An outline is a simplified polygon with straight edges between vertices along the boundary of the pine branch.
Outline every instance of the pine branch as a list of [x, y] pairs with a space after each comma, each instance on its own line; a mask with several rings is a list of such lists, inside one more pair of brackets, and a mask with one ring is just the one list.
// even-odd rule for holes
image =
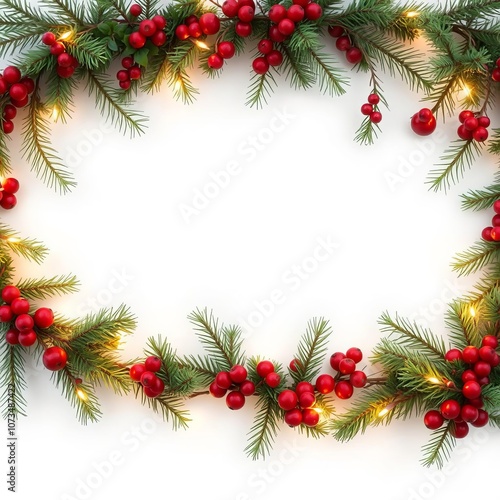
[[81, 65], [90, 70], [97, 70], [103, 67], [111, 61], [111, 53], [108, 47], [108, 38], [95, 38], [92, 33], [87, 33], [67, 42], [67, 51], [77, 59]]
[[331, 328], [326, 320], [322, 318], [315, 318], [308, 323], [307, 328], [297, 348], [297, 353], [294, 357], [300, 361], [297, 364], [297, 371], [291, 373], [296, 382], [305, 380], [310, 381], [314, 379], [320, 372], [327, 349], [327, 345], [331, 332]]
[[28, 260], [31, 260], [39, 264], [43, 261], [49, 251], [44, 245], [36, 240], [30, 239], [24, 239], [19, 237], [19, 234], [4, 224], [0, 223], [0, 246], [5, 246], [12, 252]]
[[89, 95], [94, 94], [97, 108], [98, 107], [107, 120], [117, 124], [119, 130], [124, 134], [127, 130], [131, 137], [144, 132], [143, 124], [146, 120], [142, 115], [134, 111], [129, 110], [127, 106], [121, 103], [121, 98], [120, 93], [112, 87], [111, 79], [105, 75], [98, 74], [90, 70], [86, 72], [87, 78], [86, 88], [88, 89]]
[[147, 71], [142, 79], [141, 86], [141, 91], [151, 93], [159, 91], [164, 80], [165, 80], [169, 77], [171, 69], [171, 65], [166, 53], [161, 53], [150, 61]]
[[256, 406], [258, 409], [253, 425], [249, 433], [249, 442], [244, 451], [254, 460], [260, 457], [265, 458], [272, 448], [274, 440], [278, 433], [279, 423], [281, 419], [281, 411], [276, 402], [275, 398], [271, 398], [264, 394], [259, 397]]
[[68, 118], [73, 111], [74, 105], [73, 98], [73, 94], [76, 89], [77, 85], [74, 79], [70, 78], [65, 79], [61, 78], [54, 72], [52, 72], [47, 80], [46, 105], [48, 108], [56, 111], [57, 112], [52, 114], [55, 115], [55, 120], [61, 120], [61, 122], [66, 123]]
[[462, 207], [464, 210], [471, 209], [476, 211], [491, 208], [496, 200], [500, 199], [500, 183], [496, 183], [479, 190], [470, 190], [465, 194], [461, 195], [462, 199]]
[[367, 115], [363, 120], [360, 126], [356, 132], [354, 141], [364, 145], [370, 145], [374, 143], [374, 139], [378, 137], [377, 133], [377, 129], [380, 130], [379, 124], [374, 124]]
[[500, 247], [495, 243], [482, 240], [473, 245], [467, 250], [457, 254], [452, 263], [452, 269], [457, 272], [461, 276], [468, 275], [477, 272], [486, 267], [499, 262], [500, 256]]
[[179, 362], [181, 367], [189, 367], [194, 369], [201, 375], [205, 376], [205, 385], [209, 385], [215, 378], [215, 377], [220, 370], [218, 365], [211, 357], [207, 356], [205, 357], [189, 355], [183, 358], [181, 358]]
[[6, 142], [6, 135], [0, 131], [0, 176], [4, 177], [8, 177], [11, 171], [10, 162], [10, 157]]
[[160, 2], [157, 0], [140, 0], [139, 3], [143, 8], [144, 15], [147, 20], [156, 14], [160, 8]]
[[430, 442], [423, 447], [422, 450], [424, 457], [421, 461], [423, 465], [428, 467], [432, 465], [437, 465], [440, 469], [444, 464], [445, 460], [449, 459], [452, 450], [456, 442], [450, 432], [450, 426], [454, 424], [450, 421], [447, 425], [440, 428], [432, 433]]
[[78, 5], [75, 1], [69, 0], [40, 0], [40, 4], [49, 7], [53, 13], [67, 22], [74, 25], [81, 26], [85, 25], [85, 5]]
[[30, 300], [43, 300], [50, 297], [62, 295], [78, 291], [79, 283], [76, 277], [72, 275], [65, 275], [61, 276], [56, 276], [49, 279], [45, 278], [37, 279], [25, 279], [20, 281], [15, 285], [22, 291], [22, 296]]
[[470, 345], [480, 346], [482, 337], [479, 332], [476, 316], [480, 315], [478, 310], [476, 309], [475, 315], [471, 315], [470, 309], [471, 307], [469, 303], [460, 301], [453, 301], [450, 305], [445, 317], [445, 322], [448, 329], [450, 338], [454, 347], [462, 349]]
[[410, 348], [418, 349], [432, 357], [437, 356], [443, 358], [447, 350], [442, 339], [437, 338], [429, 330], [419, 327], [416, 323], [412, 323], [404, 318], [401, 318], [396, 314], [394, 321], [386, 311], [379, 319], [379, 323], [381, 326], [381, 331], [390, 335], [395, 335], [397, 340], [401, 342], [405, 345]]
[[16, 418], [20, 415], [26, 415], [26, 401], [23, 394], [27, 386], [24, 376], [25, 371], [24, 360], [22, 354], [22, 350], [3, 341], [0, 350], [0, 409], [4, 418], [15, 416]]
[[444, 166], [444, 168], [432, 170], [429, 175], [429, 179], [427, 182], [434, 191], [444, 188], [445, 191], [450, 188], [451, 183], [456, 183], [464, 174], [466, 168], [471, 168], [473, 162], [481, 153], [481, 147], [477, 142], [472, 140], [468, 141], [456, 140], [453, 144], [444, 154], [441, 158], [441, 162], [437, 166]]
[[262, 75], [253, 73], [249, 88], [247, 92], [247, 99], [246, 104], [252, 107], [254, 106], [258, 109], [262, 108], [263, 104], [267, 104], [267, 99], [272, 93], [272, 87], [277, 85], [274, 76], [269, 72]]
[[71, 174], [66, 170], [51, 144], [49, 135], [50, 125], [48, 120], [45, 116], [46, 110], [40, 99], [38, 90], [36, 90], [32, 96], [27, 115], [24, 122], [23, 132], [24, 138], [22, 149], [23, 156], [31, 165], [32, 170], [45, 182], [51, 187], [58, 190], [62, 193], [70, 191], [76, 184], [72, 178]]
[[292, 87], [306, 89], [310, 88], [315, 82], [315, 75], [310, 65], [307, 60], [300, 58], [285, 45], [282, 45], [282, 52], [284, 56], [282, 66], [284, 75], [286, 79], [290, 81]]
[[344, 85], [348, 85], [348, 80], [342, 76], [342, 72], [334, 67], [334, 59], [332, 56], [314, 50], [310, 52], [311, 61], [311, 65], [316, 75], [320, 90], [325, 94], [328, 90], [329, 95], [341, 95], [346, 92]]

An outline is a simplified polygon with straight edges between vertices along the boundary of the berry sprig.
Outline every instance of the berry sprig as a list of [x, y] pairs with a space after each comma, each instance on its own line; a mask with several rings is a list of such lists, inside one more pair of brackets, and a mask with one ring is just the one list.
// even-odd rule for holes
[[116, 75], [120, 88], [127, 91], [130, 87], [132, 81], [140, 79], [142, 75], [142, 71], [139, 65], [135, 63], [133, 56], [125, 56], [121, 62], [123, 69], [118, 71]]
[[463, 110], [459, 115], [459, 120], [461, 124], [457, 129], [457, 133], [460, 139], [469, 141], [470, 140], [474, 140], [477, 142], [483, 142], [488, 138], [489, 134], [487, 129], [490, 125], [490, 120], [487, 116], [478, 114], [470, 110]]
[[0, 207], [6, 210], [9, 210], [13, 208], [17, 205], [17, 198], [15, 195], [19, 189], [19, 183], [17, 179], [10, 177], [2, 180], [1, 184], [0, 195]]
[[199, 17], [195, 15], [188, 16], [183, 24], [178, 25], [175, 30], [176, 37], [180, 40], [186, 40], [190, 38], [197, 39], [205, 35], [214, 35], [220, 30], [220, 20], [218, 16], [211, 12], [203, 14]]
[[38, 341], [36, 328], [43, 329], [49, 328], [54, 322], [54, 315], [51, 309], [44, 307], [39, 308], [31, 315], [30, 310], [31, 306], [29, 301], [21, 296], [21, 291], [16, 286], [8, 285], [2, 289], [1, 296], [3, 303], [0, 307], [0, 322], [9, 324], [9, 328], [6, 333], [5, 339], [8, 344], [13, 345], [21, 344], [24, 347], [30, 347]]
[[2, 110], [2, 131], [6, 134], [11, 134], [14, 130], [14, 119], [17, 115], [17, 109], [25, 107], [29, 101], [29, 96], [35, 91], [35, 83], [30, 77], [23, 77], [19, 68], [15, 66], [7, 66], [0, 76], [0, 99], [4, 102]]
[[367, 375], [361, 370], [357, 370], [357, 365], [363, 358], [362, 352], [359, 348], [351, 347], [345, 353], [339, 352], [334, 353], [330, 358], [330, 366], [338, 372], [335, 378], [336, 383], [335, 388], [335, 394], [340, 399], [349, 399], [354, 394], [354, 388], [363, 388], [367, 382]]
[[232, 366], [229, 371], [222, 371], [218, 373], [209, 388], [210, 394], [217, 398], [222, 398], [226, 395], [226, 404], [230, 410], [240, 410], [244, 405], [246, 400], [245, 398], [254, 395], [256, 388], [255, 383], [248, 379], [248, 374], [247, 370], [244, 366], [236, 364]]
[[129, 371], [130, 379], [141, 384], [145, 395], [150, 398], [155, 398], [161, 395], [165, 388], [165, 382], [156, 374], [161, 370], [162, 364], [162, 360], [156, 356], [148, 356], [144, 363], [137, 363], [132, 366]]
[[381, 122], [382, 118], [382, 115], [377, 106], [380, 101], [379, 95], [375, 93], [371, 93], [367, 99], [367, 103], [364, 103], [361, 107], [361, 113], [366, 116], [368, 116], [371, 122], [376, 124]]
[[500, 242], [500, 200], [496, 200], [493, 205], [493, 209], [495, 213], [491, 221], [492, 225], [484, 228], [481, 234], [482, 238], [486, 241], [493, 242]]
[[335, 46], [340, 52], [344, 52], [347, 61], [353, 65], [357, 64], [362, 61], [363, 55], [360, 49], [352, 44], [352, 41], [342, 26], [335, 25], [328, 27], [328, 32], [331, 37], [336, 38]]
[[496, 61], [495, 66], [492, 71], [492, 75], [491, 76], [493, 81], [498, 82], [500, 82], [500, 56]]
[[58, 41], [55, 34], [51, 32], [47, 32], [42, 35], [42, 43], [48, 46], [50, 53], [56, 58], [57, 64], [56, 70], [59, 77], [64, 79], [69, 78], [73, 75], [76, 69], [79, 65], [79, 61], [73, 56], [66, 51], [66, 47], [62, 41]]
[[[149, 19], [144, 19], [139, 22], [136, 30], [129, 34], [128, 41], [132, 48], [138, 50], [144, 48], [149, 40], [153, 46], [160, 47], [166, 43], [167, 37], [164, 30], [167, 25], [166, 19], [160, 15], [156, 15]], [[129, 11], [132, 17], [139, 17], [142, 13], [142, 6], [135, 4], [131, 6]]]
[[482, 339], [481, 347], [468, 346], [461, 350], [452, 348], [445, 353], [445, 360], [451, 363], [460, 363], [464, 365], [463, 369], [455, 374], [460, 377], [462, 388], [456, 388], [454, 381], [447, 381], [447, 387], [458, 390], [457, 399], [447, 399], [440, 406], [439, 410], [429, 410], [424, 417], [424, 423], [430, 430], [437, 430], [447, 421], [450, 426], [450, 433], [456, 438], [464, 438], [469, 432], [469, 424], [475, 427], [483, 427], [489, 422], [488, 412], [483, 409], [484, 403], [482, 396], [483, 388], [489, 385], [491, 371], [500, 364], [500, 357], [496, 350], [498, 346], [498, 338], [489, 334]]

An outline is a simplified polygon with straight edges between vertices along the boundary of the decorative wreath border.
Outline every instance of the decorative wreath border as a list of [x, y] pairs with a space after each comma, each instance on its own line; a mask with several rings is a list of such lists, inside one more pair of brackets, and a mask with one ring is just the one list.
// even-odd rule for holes
[[[23, 115], [23, 155], [43, 182], [65, 194], [76, 184], [50, 144], [50, 119], [65, 121], [70, 117], [76, 85], [82, 81], [103, 115], [131, 136], [144, 132], [144, 117], [129, 107], [135, 93], [157, 91], [165, 80], [178, 98], [190, 103], [196, 94], [187, 71], [196, 64], [211, 78], [248, 45], [254, 50], [247, 104], [261, 106], [276, 84], [274, 75], [281, 74], [297, 89], [317, 85], [323, 93], [342, 94], [347, 83], [346, 72], [335, 56], [344, 52], [348, 64], [369, 75], [370, 87], [356, 141], [370, 145], [380, 129], [381, 107], [388, 106], [378, 74], [380, 70], [401, 78], [410, 88], [424, 90], [429, 106], [414, 114], [410, 126], [419, 136], [433, 133], [439, 117], [453, 116], [459, 107], [457, 137], [428, 179], [432, 189], [445, 189], [459, 179], [485, 149], [500, 155], [500, 129], [490, 129], [489, 113], [500, 90], [500, 0], [454, 0], [442, 6], [396, 5], [390, 0], [358, 0], [343, 8], [337, 0], [261, 0], [227, 0], [220, 6], [216, 1], [178, 0], [165, 7], [153, 0], [128, 5], [122, 0], [42, 0], [38, 9], [21, 0], [0, 0], [0, 57], [17, 54], [15, 65], [5, 67], [0, 78], [0, 173], [3, 177], [0, 207], [14, 208], [19, 184], [10, 174], [7, 140], [14, 129], [19, 109]], [[189, 316], [207, 356], [179, 355], [164, 338], [150, 338], [142, 360], [121, 361], [116, 351], [122, 335], [134, 332], [135, 318], [125, 306], [92, 314], [80, 320], [69, 320], [35, 304], [52, 296], [77, 291], [78, 282], [73, 275], [15, 281], [12, 259], [13, 253], [41, 264], [48, 250], [39, 241], [23, 238], [5, 224], [0, 223], [0, 326], [3, 339], [0, 343], [0, 403], [5, 419], [26, 414], [24, 366], [26, 356], [40, 357], [84, 424], [101, 416], [95, 388], [103, 384], [119, 394], [130, 392], [177, 427], [186, 427], [190, 417], [183, 406], [184, 400], [206, 394], [225, 399], [229, 409], [241, 409], [248, 397], [256, 396], [256, 414], [246, 451], [253, 459], [267, 454], [283, 422], [313, 437], [331, 435], [343, 442], [372, 425], [388, 424], [392, 419], [424, 414], [424, 424], [434, 432], [424, 450], [424, 465], [442, 465], [456, 441], [469, 433], [469, 426], [500, 425], [500, 357], [498, 351], [500, 318], [500, 178], [497, 173], [492, 185], [463, 195], [463, 209], [494, 209], [493, 224], [483, 230], [481, 241], [457, 256], [453, 266], [460, 275], [483, 271], [483, 276], [470, 294], [450, 304], [446, 318], [450, 344], [414, 323], [385, 313], [379, 319], [384, 336], [370, 355], [378, 376], [355, 369], [364, 355], [356, 347], [330, 356], [331, 373], [322, 373], [330, 331], [327, 320], [311, 319], [289, 365], [244, 354], [240, 328], [221, 324], [208, 310], [197, 310]], [[341, 416], [333, 414], [334, 397], [348, 400], [356, 390], [356, 398], [350, 409]], [[426, 57], [411, 44], [422, 36], [431, 47]], [[106, 74], [118, 56], [122, 66], [114, 80]]]

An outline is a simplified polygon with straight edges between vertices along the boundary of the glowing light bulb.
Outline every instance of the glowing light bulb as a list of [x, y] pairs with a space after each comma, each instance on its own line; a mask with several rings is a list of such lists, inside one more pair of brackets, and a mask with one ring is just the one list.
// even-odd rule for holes
[[76, 392], [77, 396], [83, 401], [85, 401], [89, 398], [88, 397], [84, 391], [80, 389], [77, 389]]
[[198, 40], [195, 43], [200, 49], [205, 50], [209, 50], [209, 47], [205, 42]]
[[59, 37], [59, 40], [64, 41], [68, 41], [72, 38], [74, 34], [73, 30], [69, 30], [65, 32]]
[[54, 106], [52, 110], [51, 116], [52, 120], [57, 121], [60, 115], [60, 111], [58, 106]]
[[463, 91], [464, 95], [467, 97], [471, 95], [472, 91], [470, 87], [466, 84], [464, 84]]
[[182, 86], [182, 81], [179, 79], [178, 79], [175, 84], [174, 87], [174, 91], [176, 92], [180, 91], [180, 90]]
[[20, 238], [16, 237], [9, 237], [8, 239], [7, 237], [7, 242], [12, 243], [18, 243], [20, 242]]
[[440, 380], [435, 377], [431, 376], [427, 378], [428, 381], [433, 384], [440, 384]]
[[474, 307], [472, 306], [470, 306], [469, 311], [470, 316], [474, 318], [476, 315], [476, 311]]
[[413, 18], [419, 16], [419, 12], [415, 11], [410, 11], [405, 14], [407, 18]]
[[387, 407], [383, 409], [378, 413], [378, 417], [383, 417], [389, 413], [389, 411], [388, 407]]

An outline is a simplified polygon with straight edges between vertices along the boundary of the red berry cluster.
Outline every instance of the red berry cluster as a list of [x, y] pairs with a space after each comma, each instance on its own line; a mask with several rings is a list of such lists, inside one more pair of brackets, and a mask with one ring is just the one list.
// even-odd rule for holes
[[217, 46], [217, 51], [209, 56], [207, 62], [208, 66], [213, 69], [218, 69], [222, 68], [225, 59], [229, 59], [234, 56], [236, 51], [234, 43], [230, 41], [220, 41]]
[[364, 103], [361, 107], [361, 113], [366, 116], [369, 116], [370, 121], [375, 124], [379, 123], [382, 119], [382, 114], [378, 111], [377, 106], [380, 101], [380, 97], [375, 93], [373, 93], [368, 96], [367, 103]]
[[247, 37], [251, 35], [252, 31], [252, 27], [251, 22], [254, 18], [255, 14], [255, 4], [254, 0], [225, 0], [222, 6], [222, 13], [229, 18], [233, 18], [238, 17], [238, 20], [235, 25], [235, 31], [238, 36], [243, 37]]
[[328, 32], [332, 37], [337, 39], [336, 42], [336, 48], [340, 51], [345, 52], [346, 59], [349, 63], [354, 64], [361, 62], [363, 55], [360, 49], [352, 45], [351, 39], [346, 33], [343, 27], [339, 26], [328, 26]]
[[[140, 22], [136, 31], [133, 32], [129, 35], [128, 40], [131, 47], [135, 49], [140, 49], [144, 47], [149, 39], [155, 46], [159, 47], [165, 44], [167, 40], [167, 37], [164, 31], [167, 24], [166, 19], [160, 15], [156, 15], [149, 19], [145, 19]], [[133, 4], [129, 10], [130, 16], [137, 17], [142, 14], [142, 7], [137, 4]]]
[[132, 80], [139, 80], [142, 75], [141, 69], [139, 65], [135, 63], [133, 56], [127, 56], [122, 59], [121, 64], [124, 69], [118, 71], [116, 76], [119, 83], [120, 88], [126, 90], [130, 88]]
[[488, 137], [488, 128], [490, 124], [490, 119], [486, 116], [478, 116], [473, 112], [469, 110], [464, 110], [459, 115], [459, 120], [461, 124], [456, 131], [461, 140], [474, 140], [478, 142], [484, 142]]
[[[212, 396], [219, 398], [226, 396], [226, 404], [230, 410], [239, 410], [245, 405], [245, 397], [252, 396], [255, 392], [255, 384], [247, 378], [248, 374], [247, 370], [244, 366], [236, 364], [228, 371], [224, 371], [217, 373], [215, 379], [209, 387], [209, 391]], [[231, 392], [227, 393], [228, 389]]]
[[320, 416], [319, 412], [313, 407], [316, 402], [315, 389], [313, 385], [306, 381], [301, 381], [296, 385], [295, 390], [288, 389], [282, 390], [278, 396], [278, 404], [285, 412], [284, 420], [289, 426], [294, 427], [304, 424], [309, 427], [314, 427], [318, 424]]
[[7, 178], [2, 181], [1, 185], [0, 196], [0, 206], [5, 209], [9, 210], [15, 207], [17, 203], [17, 199], [15, 195], [19, 189], [19, 182], [14, 178]]
[[73, 56], [66, 52], [66, 47], [61, 41], [57, 41], [55, 34], [51, 32], [47, 32], [42, 35], [42, 42], [46, 45], [50, 47], [50, 53], [57, 59], [57, 66], [56, 71], [60, 78], [70, 78], [74, 73], [79, 64], [78, 60]]
[[500, 241], [500, 200], [494, 201], [493, 207], [495, 214], [492, 219], [492, 226], [489, 226], [483, 229], [482, 233], [482, 237], [485, 241], [496, 242]]
[[413, 115], [411, 119], [411, 127], [414, 132], [418, 135], [425, 136], [429, 135], [433, 133], [435, 129], [437, 124], [436, 119], [431, 109], [423, 108]]
[[362, 388], [366, 385], [367, 377], [365, 373], [361, 370], [356, 370], [356, 365], [362, 360], [363, 356], [362, 352], [359, 348], [351, 347], [345, 353], [339, 352], [332, 354], [330, 361], [331, 367], [338, 372], [335, 378], [336, 382], [334, 389], [336, 396], [341, 399], [349, 399], [353, 394], [355, 388]]
[[496, 60], [495, 67], [492, 72], [492, 80], [496, 82], [500, 82], [500, 58], [499, 58]]
[[435, 430], [442, 426], [445, 420], [453, 421], [450, 431], [455, 438], [464, 438], [469, 433], [469, 424], [475, 427], [483, 427], [488, 423], [489, 417], [487, 412], [483, 409], [482, 388], [490, 383], [489, 376], [492, 369], [500, 364], [500, 357], [496, 351], [498, 344], [497, 337], [489, 335], [483, 337], [480, 348], [473, 346], [467, 346], [463, 350], [451, 349], [446, 353], [445, 358], [448, 362], [462, 361], [468, 366], [461, 374], [462, 386], [461, 391], [463, 398], [462, 403], [454, 399], [448, 399], [442, 403], [439, 410], [429, 410], [424, 417], [424, 423], [430, 430]]
[[139, 383], [143, 386], [144, 394], [151, 398], [157, 397], [163, 393], [165, 386], [163, 381], [156, 373], [161, 369], [162, 363], [161, 359], [156, 356], [148, 356], [144, 363], [135, 364], [130, 368], [129, 373], [131, 379]]
[[17, 108], [25, 107], [28, 103], [29, 97], [35, 90], [35, 83], [30, 77], [22, 77], [20, 70], [14, 66], [9, 66], [4, 69], [2, 76], [0, 74], [0, 95], [3, 101], [11, 101], [4, 104], [2, 110], [2, 129], [5, 134], [13, 133], [14, 127], [13, 119], [17, 116]]
[[54, 315], [51, 309], [44, 307], [37, 309], [33, 315], [29, 314], [30, 304], [28, 300], [22, 297], [19, 289], [15, 286], [11, 285], [7, 285], [2, 289], [1, 296], [3, 303], [0, 307], [0, 322], [5, 323], [12, 323], [11, 327], [6, 333], [6, 342], [12, 345], [20, 344], [25, 347], [32, 346], [37, 340], [37, 335], [34, 329], [35, 327], [43, 329], [49, 328], [54, 323]]
[[184, 24], [181, 24], [176, 27], [175, 33], [178, 39], [185, 40], [191, 37], [196, 39], [201, 37], [203, 35], [214, 35], [220, 30], [220, 19], [213, 13], [205, 13], [198, 18], [196, 15], [192, 15], [186, 18]]
[[[252, 65], [254, 71], [258, 74], [265, 74], [271, 66], [276, 67], [282, 64], [283, 60], [283, 53], [274, 48], [274, 41], [271, 39], [263, 39], [259, 41], [257, 48], [262, 55], [253, 60]], [[292, 5], [289, 10], [294, 7], [299, 5]]]

